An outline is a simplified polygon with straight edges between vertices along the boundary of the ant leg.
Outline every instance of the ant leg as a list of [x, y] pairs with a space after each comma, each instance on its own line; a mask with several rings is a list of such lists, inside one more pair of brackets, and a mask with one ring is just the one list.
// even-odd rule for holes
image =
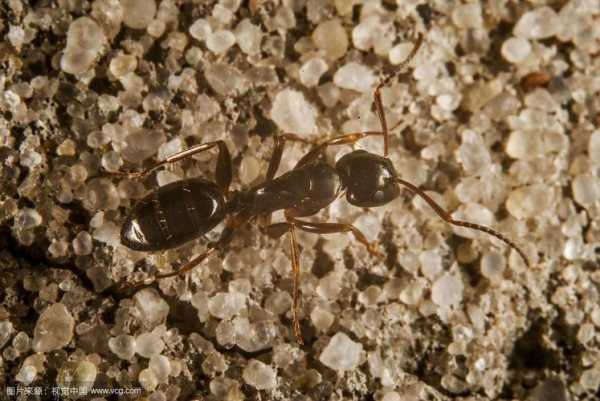
[[[273, 152], [270, 159], [264, 183], [270, 182], [274, 177], [280, 165], [286, 141], [287, 142], [298, 142], [306, 144], [311, 144], [316, 145], [315, 141], [304, 138], [292, 133], [287, 133], [275, 136], [274, 139], [275, 143]], [[269, 226], [271, 219], [271, 214], [260, 216], [262, 226]]]
[[362, 132], [350, 133], [334, 137], [319, 144], [312, 149], [297, 162], [296, 167], [304, 165], [317, 159], [328, 146], [343, 145], [351, 145], [360, 140], [370, 136], [381, 136], [385, 134], [380, 131], [366, 131]]
[[[217, 241], [209, 243], [206, 250], [201, 254], [187, 262], [179, 269], [169, 273], [155, 275], [152, 279], [154, 281], [185, 274], [193, 269], [216, 251], [221, 251], [231, 242], [234, 232], [240, 227], [247, 222], [249, 218], [244, 214], [239, 214], [227, 221], [226, 226], [221, 233]], [[148, 279], [142, 282], [134, 285], [134, 289], [145, 286], [149, 284]]]
[[450, 224], [468, 228], [484, 232], [499, 239], [516, 251], [524, 261], [527, 267], [531, 267], [529, 261], [523, 250], [510, 240], [500, 233], [486, 226], [465, 221], [453, 219], [449, 213], [440, 206], [422, 190], [410, 183], [397, 177], [397, 181], [415, 195], [419, 196], [426, 201], [433, 210], [444, 220]]
[[294, 334], [299, 345], [303, 344], [300, 326], [300, 290], [299, 286], [300, 282], [300, 269], [299, 252], [294, 224], [289, 224], [290, 252], [292, 261], [293, 281], [292, 311], [293, 321], [293, 326]]
[[381, 259], [382, 259], [386, 256], [379, 251], [378, 247], [376, 242], [371, 243], [361, 231], [352, 225], [347, 223], [311, 222], [297, 219], [292, 217], [288, 217], [289, 221], [302, 230], [308, 232], [319, 234], [326, 234], [348, 232], [352, 233], [356, 240], [363, 244], [371, 255]]
[[140, 172], [134, 172], [126, 173], [118, 172], [113, 174], [126, 175], [132, 178], [142, 178], [165, 165], [173, 163], [189, 158], [195, 154], [203, 152], [218, 146], [219, 151], [216, 170], [216, 181], [218, 185], [224, 192], [228, 191], [232, 178], [231, 156], [227, 147], [224, 141], [220, 140], [197, 145], [168, 157], [164, 160], [145, 170]]
[[275, 143], [273, 153], [270, 159], [265, 181], [265, 182], [269, 182], [274, 178], [281, 161], [282, 156], [286, 142], [298, 142], [308, 144], [316, 144], [316, 142], [311, 140], [300, 137], [295, 134], [288, 133], [280, 135], [274, 137]]
[[384, 140], [384, 156], [387, 158], [389, 146], [389, 132], [386, 119], [381, 96], [381, 89], [388, 84], [390, 80], [405, 68], [412, 60], [423, 43], [423, 35], [419, 34], [417, 41], [407, 58], [397, 67], [397, 71], [381, 80], [374, 92], [374, 102], [377, 114], [381, 124]]

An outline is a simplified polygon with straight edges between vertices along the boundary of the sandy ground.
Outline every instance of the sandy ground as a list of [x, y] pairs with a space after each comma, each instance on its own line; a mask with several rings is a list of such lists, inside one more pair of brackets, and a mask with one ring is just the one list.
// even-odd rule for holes
[[[599, 4], [597, 0], [495, 2], [351, 0], [205, 0], [3, 0], [0, 5], [0, 364], [1, 399], [56, 399], [72, 388], [71, 398], [173, 400], [530, 400], [540, 401], [591, 400], [600, 398], [598, 259], [600, 194]], [[351, 206], [343, 196], [310, 220], [352, 223], [371, 241], [377, 241], [385, 257], [377, 260], [348, 233], [322, 236], [299, 231], [302, 346], [297, 344], [292, 331], [292, 275], [288, 235], [275, 239], [262, 235], [255, 221], [238, 229], [228, 249], [211, 256], [188, 275], [151, 283], [154, 275], [171, 271], [205, 250], [224, 225], [178, 248], [162, 252], [135, 252], [121, 245], [119, 230], [137, 201], [163, 185], [194, 176], [213, 180], [218, 155], [213, 149], [138, 179], [110, 173], [143, 170], [179, 151], [204, 142], [224, 140], [233, 159], [233, 190], [244, 191], [264, 181], [275, 135], [290, 131], [311, 142], [346, 133], [382, 130], [372, 101], [376, 84], [391, 73], [392, 78], [382, 91], [383, 108], [390, 128], [389, 157], [400, 177], [423, 189], [455, 217], [490, 226], [515, 243], [527, 258], [487, 234], [449, 225], [407, 190], [385, 206], [368, 209]], [[286, 147], [278, 175], [290, 170], [310, 146], [295, 142]], [[381, 136], [357, 142], [355, 148], [383, 154]], [[398, 68], [421, 34], [425, 40], [405, 70]], [[329, 149], [331, 161], [353, 150], [346, 145]], [[145, 279], [151, 285], [136, 292], [131, 287]], [[95, 389], [114, 389], [113, 395], [92, 395]]]

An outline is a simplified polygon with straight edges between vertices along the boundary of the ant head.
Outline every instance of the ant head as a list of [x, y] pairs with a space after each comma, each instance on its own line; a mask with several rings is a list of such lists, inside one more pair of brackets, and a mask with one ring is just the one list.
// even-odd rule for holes
[[336, 162], [336, 169], [340, 177], [343, 187], [347, 190], [346, 197], [348, 202], [356, 206], [363, 207], [374, 207], [383, 205], [388, 203], [397, 197], [400, 193], [400, 189], [397, 181], [397, 174], [394, 167], [389, 159], [384, 157], [373, 154], [363, 150], [357, 150], [345, 155]]

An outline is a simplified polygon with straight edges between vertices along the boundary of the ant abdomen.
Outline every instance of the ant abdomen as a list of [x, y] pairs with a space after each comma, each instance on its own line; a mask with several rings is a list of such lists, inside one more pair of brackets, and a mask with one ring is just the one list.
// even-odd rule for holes
[[122, 226], [121, 241], [126, 247], [139, 251], [152, 251], [169, 249], [179, 246], [208, 232], [224, 219], [226, 213], [224, 196], [216, 184], [200, 178], [194, 178], [175, 182], [166, 185], [151, 193], [137, 203]]

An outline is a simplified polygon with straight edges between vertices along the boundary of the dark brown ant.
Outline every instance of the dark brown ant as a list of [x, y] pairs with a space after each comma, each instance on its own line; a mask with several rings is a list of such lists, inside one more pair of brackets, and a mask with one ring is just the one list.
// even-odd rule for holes
[[[264, 183], [243, 191], [229, 191], [232, 176], [231, 157], [223, 140], [198, 145], [176, 154], [140, 173], [129, 173], [130, 177], [142, 177], [169, 163], [176, 162], [213, 148], [218, 148], [218, 157], [214, 182], [199, 178], [184, 179], [164, 186], [151, 193], [136, 204], [122, 226], [121, 243], [129, 248], [138, 251], [156, 251], [174, 248], [205, 234], [226, 219], [225, 227], [217, 241], [210, 242], [204, 252], [189, 261], [175, 272], [153, 276], [154, 280], [181, 275], [191, 270], [214, 252], [223, 250], [230, 242], [236, 230], [251, 220], [261, 217], [263, 232], [275, 237], [289, 232], [293, 277], [293, 326], [297, 342], [302, 343], [299, 321], [299, 276], [300, 272], [299, 253], [296, 236], [296, 229], [318, 234], [349, 232], [374, 256], [382, 257], [375, 243], [370, 243], [362, 232], [351, 224], [332, 222], [312, 222], [300, 218], [316, 214], [345, 192], [346, 200], [352, 205], [367, 208], [385, 205], [398, 197], [402, 186], [425, 200], [443, 220], [451, 224], [485, 232], [501, 240], [517, 251], [528, 266], [528, 259], [522, 250], [506, 237], [489, 227], [455, 219], [422, 190], [399, 177], [393, 165], [387, 157], [389, 132], [381, 98], [381, 90], [395, 74], [381, 80], [374, 93], [375, 106], [383, 131], [357, 132], [338, 136], [317, 144], [293, 134], [286, 134], [275, 137], [275, 145]], [[355, 150], [343, 156], [333, 165], [326, 160], [325, 149], [330, 146], [353, 144], [361, 139], [380, 135], [384, 142], [384, 155], [380, 156], [363, 150]], [[300, 142], [314, 145], [312, 149], [302, 157], [293, 169], [275, 178], [286, 142]], [[421, 34], [408, 58], [400, 65], [399, 71], [412, 60], [423, 42]], [[284, 210], [285, 222], [270, 224], [270, 215], [277, 210]]]

